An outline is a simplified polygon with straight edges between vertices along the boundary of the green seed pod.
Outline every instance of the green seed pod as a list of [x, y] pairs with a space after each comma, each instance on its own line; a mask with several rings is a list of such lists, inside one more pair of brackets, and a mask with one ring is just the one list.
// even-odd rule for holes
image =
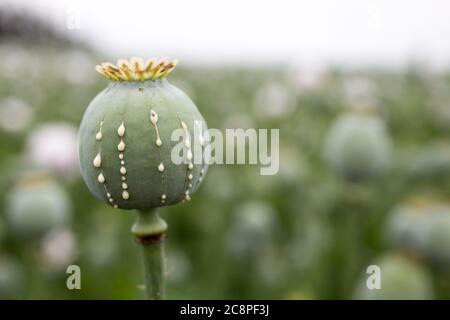
[[388, 226], [388, 234], [390, 240], [397, 248], [409, 250], [426, 258], [430, 261], [438, 265], [445, 267], [450, 266], [450, 248], [448, 244], [450, 241], [450, 208], [447, 204], [426, 199], [415, 199], [414, 205], [409, 204], [398, 208], [389, 219]]
[[382, 257], [373, 263], [379, 267], [381, 272], [380, 288], [369, 289], [367, 285], [367, 279], [372, 275], [364, 273], [356, 289], [354, 299], [375, 300], [389, 300], [404, 299], [409, 300], [428, 299], [432, 299], [432, 288], [431, 277], [427, 270], [405, 257], [398, 255], [390, 254]]
[[387, 224], [387, 230], [386, 235], [389, 243], [398, 248], [421, 254], [424, 247], [427, 231], [427, 221], [429, 217], [426, 213], [422, 205], [416, 201], [415, 203], [409, 203], [399, 206], [393, 210], [388, 219]]
[[[119, 60], [116, 66], [105, 62], [95, 69], [111, 80], [107, 88], [97, 95], [88, 107], [81, 123], [79, 134], [79, 159], [82, 176], [90, 191], [95, 197], [116, 208], [145, 210], [190, 200], [192, 193], [196, 190], [207, 171], [207, 165], [203, 163], [193, 163], [194, 145], [200, 146], [200, 151], [204, 150], [206, 123], [196, 106], [184, 92], [172, 85], [164, 77], [176, 66], [176, 61], [162, 60], [158, 62], [152, 59], [144, 63], [139, 57], [128, 60]], [[182, 148], [179, 149], [184, 161], [180, 164], [174, 163], [171, 158], [172, 149], [182, 142], [171, 142], [171, 134], [177, 129], [183, 132]]]
[[71, 210], [70, 201], [63, 187], [58, 184], [45, 175], [38, 173], [34, 173], [25, 175], [6, 197], [6, 208], [7, 218], [10, 228], [20, 236], [28, 238], [36, 237], [40, 237], [51, 229], [65, 225], [70, 220]]
[[383, 122], [379, 118], [367, 113], [353, 114], [346, 114], [338, 118], [330, 130], [327, 137], [325, 147], [325, 159], [333, 171], [351, 181], [357, 181], [372, 177], [383, 173], [390, 161], [390, 140], [386, 133]]
[[276, 228], [277, 228], [276, 211], [271, 205], [261, 201], [248, 201], [241, 205], [236, 209], [234, 221], [231, 227], [229, 234], [230, 239], [229, 241], [231, 254], [240, 261], [248, 259], [254, 261], [263, 258], [262, 255], [272, 248], [273, 244], [273, 235]]

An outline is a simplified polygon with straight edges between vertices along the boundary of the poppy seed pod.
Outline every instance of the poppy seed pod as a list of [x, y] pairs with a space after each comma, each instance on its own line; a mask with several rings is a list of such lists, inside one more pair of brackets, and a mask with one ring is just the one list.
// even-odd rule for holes
[[28, 173], [23, 176], [12, 190], [7, 194], [6, 205], [7, 220], [12, 230], [22, 237], [27, 238], [40, 237], [52, 229], [63, 226], [68, 223], [71, 217], [71, 209], [70, 200], [64, 188], [44, 174], [38, 173]]
[[277, 226], [276, 211], [271, 205], [261, 201], [249, 201], [239, 206], [236, 210], [235, 218], [229, 233], [230, 239], [229, 241], [231, 254], [241, 261], [247, 259], [256, 260], [260, 259], [273, 243], [273, 235]]
[[427, 233], [427, 221], [429, 218], [423, 205], [408, 203], [397, 207], [391, 212], [387, 221], [386, 236], [389, 243], [398, 248], [410, 251], [417, 253], [421, 253], [424, 247]]
[[333, 171], [351, 181], [358, 181], [366, 179], [382, 173], [388, 165], [390, 160], [390, 140], [386, 133], [385, 127], [382, 121], [374, 115], [367, 113], [354, 113], [341, 116], [333, 125], [328, 134], [325, 146], [325, 159]]
[[[79, 134], [79, 159], [82, 176], [90, 191], [95, 197], [116, 208], [146, 210], [157, 207], [188, 201], [206, 174], [207, 165], [202, 162], [200, 164], [193, 161], [194, 144], [201, 146], [202, 152], [205, 143], [204, 134], [206, 127], [205, 121], [192, 100], [182, 91], [168, 82], [164, 77], [175, 68], [176, 61], [150, 59], [145, 64], [141, 58], [133, 58], [129, 61], [120, 59], [116, 65], [104, 63], [96, 67], [97, 71], [104, 75], [111, 81], [107, 88], [97, 95], [88, 107], [81, 123]], [[180, 164], [173, 163], [171, 156], [172, 149], [181, 142], [171, 140], [172, 133], [178, 129], [184, 131], [182, 155], [184, 161]]]

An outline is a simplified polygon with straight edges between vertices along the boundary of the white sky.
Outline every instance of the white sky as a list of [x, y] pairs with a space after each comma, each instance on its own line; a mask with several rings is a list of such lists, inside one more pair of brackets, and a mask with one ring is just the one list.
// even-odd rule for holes
[[[214, 1], [186, 0], [152, 1], [138, 0], [115, 1], [82, 0], [0, 0], [21, 7], [26, 7], [51, 20], [59, 28], [91, 42], [108, 57], [129, 56], [133, 55], [177, 57], [181, 60], [197, 63], [271, 63], [287, 60], [298, 65], [309, 65], [329, 63], [362, 64], [404, 64], [414, 60], [420, 60], [434, 66], [450, 66], [450, 1], [440, 0], [415, 1], [399, 0], [393, 1], [333, 0], [300, 1], [270, 0], [251, 1], [241, 0]], [[67, 25], [73, 27], [79, 20], [79, 28], [69, 29]]]

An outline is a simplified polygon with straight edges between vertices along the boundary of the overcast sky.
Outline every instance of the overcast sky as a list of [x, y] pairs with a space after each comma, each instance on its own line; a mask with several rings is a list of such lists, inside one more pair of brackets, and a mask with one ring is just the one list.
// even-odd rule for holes
[[137, 55], [177, 57], [182, 60], [198, 63], [271, 63], [285, 60], [302, 65], [333, 63], [360, 64], [404, 64], [414, 60], [426, 61], [431, 65], [450, 66], [450, 1], [440, 0], [414, 1], [410, 0], [383, 1], [344, 0], [336, 1], [287, 1], [281, 0], [261, 1], [229, 0], [223, 1], [177, 0], [161, 1], [129, 0], [123, 1], [77, 0], [3, 0], [21, 8], [26, 7], [51, 20], [53, 24], [77, 37], [85, 38], [108, 56], [112, 57]]

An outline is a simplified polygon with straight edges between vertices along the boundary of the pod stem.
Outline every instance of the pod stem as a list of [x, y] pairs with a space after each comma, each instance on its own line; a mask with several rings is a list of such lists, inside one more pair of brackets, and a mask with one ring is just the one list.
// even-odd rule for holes
[[156, 210], [144, 211], [137, 210], [137, 219], [131, 230], [136, 240], [136, 242], [140, 244], [143, 252], [145, 287], [148, 300], [159, 300], [164, 299], [165, 289], [165, 257], [163, 244], [167, 227], [167, 223], [161, 218]]

